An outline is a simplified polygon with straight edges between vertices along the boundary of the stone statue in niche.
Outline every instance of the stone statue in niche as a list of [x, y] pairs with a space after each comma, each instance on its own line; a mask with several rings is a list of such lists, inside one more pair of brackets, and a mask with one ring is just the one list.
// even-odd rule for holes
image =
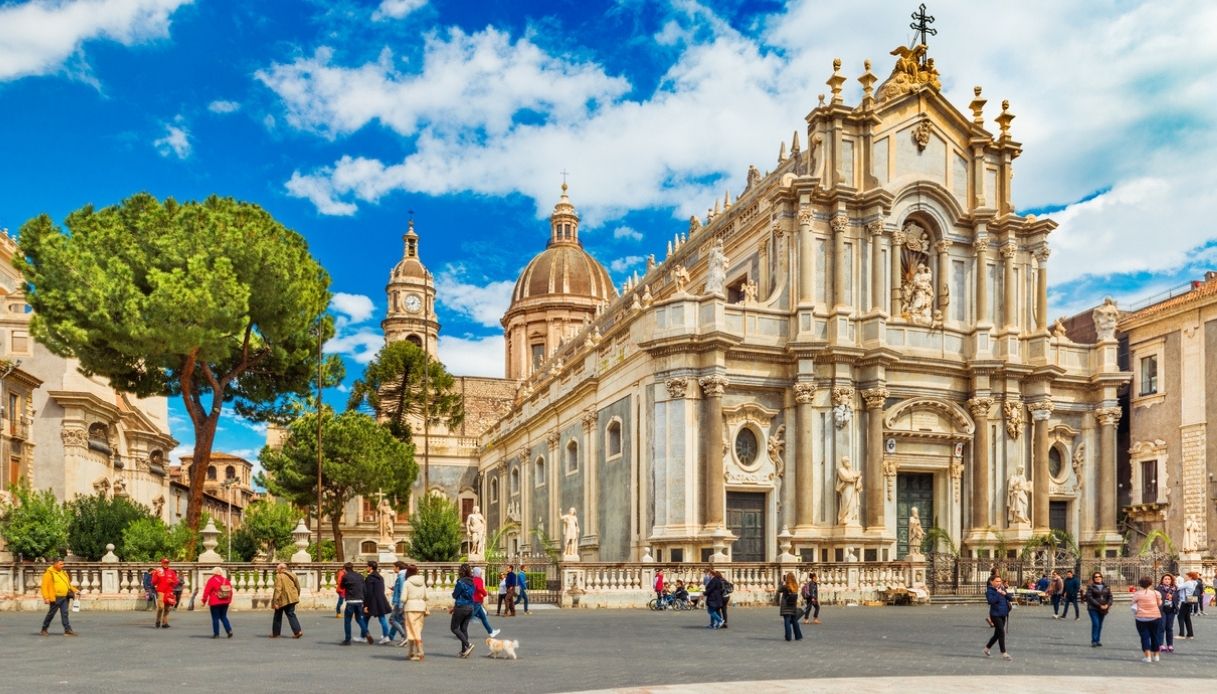
[[859, 503], [858, 497], [861, 486], [860, 477], [860, 471], [852, 469], [851, 460], [848, 456], [842, 456], [836, 470], [837, 480], [835, 488], [838, 495], [838, 525], [858, 525]]
[[1092, 318], [1096, 331], [1098, 342], [1114, 340], [1116, 329], [1120, 314], [1115, 301], [1109, 296], [1104, 299], [1104, 303], [1092, 311]]
[[758, 293], [758, 287], [756, 283], [750, 280], [746, 280], [743, 284], [741, 288], [744, 304], [752, 304], [756, 302]]
[[933, 276], [926, 263], [919, 263], [911, 277], [906, 282], [903, 289], [904, 303], [902, 307], [902, 312], [907, 319], [917, 325], [928, 326], [932, 324], [934, 319], [933, 313], [934, 299]]
[[1030, 519], [1028, 513], [1031, 489], [1030, 484], [1024, 474], [1024, 468], [1020, 465], [1014, 473], [1008, 478], [1007, 486], [1008, 521], [1011, 525], [1022, 524], [1030, 524]]
[[705, 293], [712, 295], [724, 295], [727, 265], [727, 259], [724, 253], [722, 239], [716, 239], [710, 251], [707, 269], [707, 279], [705, 285]]
[[1200, 533], [1200, 526], [1195, 516], [1188, 514], [1185, 519], [1182, 547], [1183, 552], [1188, 553], [1200, 552], [1201, 548], [1199, 537]]
[[579, 555], [578, 546], [580, 529], [575, 507], [570, 507], [568, 512], [560, 517], [562, 523], [564, 547], [563, 552], [564, 558], [568, 558], [573, 557], [577, 559]]
[[922, 545], [926, 535], [919, 516], [919, 509], [915, 506], [910, 509], [910, 515], [908, 519], [908, 555], [920, 557]]

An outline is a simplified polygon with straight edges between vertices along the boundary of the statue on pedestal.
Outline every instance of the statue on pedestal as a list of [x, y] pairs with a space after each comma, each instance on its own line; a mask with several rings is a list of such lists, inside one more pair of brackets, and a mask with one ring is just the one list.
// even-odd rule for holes
[[483, 557], [485, 549], [486, 522], [484, 517], [480, 512], [479, 506], [475, 505], [472, 510], [466, 521], [466, 526], [470, 541], [469, 557]]
[[393, 540], [394, 522], [396, 513], [391, 506], [387, 498], [382, 496], [377, 509], [379, 539], [381, 544], [387, 546], [391, 546], [394, 544]]
[[705, 293], [711, 295], [723, 295], [725, 290], [727, 262], [721, 239], [716, 239], [710, 251], [707, 266], [707, 279], [705, 285]]
[[1020, 465], [1014, 473], [1008, 479], [1007, 488], [1008, 521], [1011, 525], [1020, 524], [1030, 524], [1028, 512], [1031, 489], [1030, 484], [1024, 475], [1024, 468]]
[[579, 556], [578, 546], [580, 530], [575, 508], [571, 507], [568, 512], [560, 517], [562, 523], [563, 535], [563, 551], [564, 559], [568, 559], [573, 558], [577, 560]]
[[851, 459], [847, 456], [842, 456], [836, 470], [837, 480], [835, 488], [838, 495], [838, 525], [858, 525], [859, 507], [858, 494], [861, 488], [860, 471], [854, 470], [851, 465]]
[[908, 519], [908, 553], [909, 557], [922, 557], [921, 548], [926, 535], [919, 517], [919, 511], [917, 507], [910, 508], [910, 515]]
[[1114, 340], [1120, 313], [1114, 300], [1110, 297], [1106, 297], [1103, 304], [1093, 310], [1092, 319], [1096, 332], [1098, 341], [1102, 342]]
[[1185, 518], [1182, 546], [1183, 553], [1195, 553], [1201, 550], [1199, 538], [1200, 531], [1200, 527], [1194, 515], [1189, 514]]

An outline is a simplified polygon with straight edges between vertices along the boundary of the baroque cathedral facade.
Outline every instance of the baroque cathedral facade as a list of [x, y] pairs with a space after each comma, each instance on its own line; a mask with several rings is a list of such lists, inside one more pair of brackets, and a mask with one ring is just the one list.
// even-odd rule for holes
[[[579, 241], [579, 217], [565, 185], [550, 220], [549, 243], [518, 277], [504, 324], [506, 379], [472, 379], [466, 402], [474, 414], [461, 433], [436, 432], [443, 454], [432, 458], [432, 489], [481, 507], [491, 533], [507, 524], [506, 550], [528, 551], [540, 537], [559, 537], [560, 517], [573, 508], [580, 525], [579, 552], [584, 561], [637, 561], [649, 552], [657, 561], [773, 561], [789, 542], [792, 553], [814, 561], [899, 560], [910, 554], [909, 517], [917, 514], [922, 528], [940, 528], [966, 556], [986, 557], [1058, 528], [1071, 534], [1088, 556], [1113, 555], [1121, 548], [1116, 513], [1117, 389], [1129, 379], [1119, 368], [1113, 331], [1102, 331], [1095, 344], [1076, 344], [1049, 325], [1047, 294], [1052, 220], [1017, 213], [1010, 194], [1014, 162], [1021, 152], [1005, 101], [990, 125], [980, 87], [962, 112], [942, 95], [936, 68], [923, 47], [893, 51], [899, 57], [890, 77], [881, 81], [866, 62], [860, 103], [845, 104], [839, 59], [819, 101], [769, 173], [750, 166], [746, 188], [733, 200], [729, 194], [669, 241], [666, 254], [619, 288]], [[438, 333], [433, 282], [418, 258], [418, 238], [411, 228], [403, 259], [389, 281], [385, 339], [411, 339], [434, 355]]]

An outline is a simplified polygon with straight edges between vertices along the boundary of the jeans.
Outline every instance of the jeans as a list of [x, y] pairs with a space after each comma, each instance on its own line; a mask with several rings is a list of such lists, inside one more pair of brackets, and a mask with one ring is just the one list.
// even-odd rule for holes
[[402, 606], [399, 605], [394, 608], [392, 613], [389, 617], [389, 623], [391, 627], [389, 637], [393, 639], [396, 634], [404, 639], [406, 633], [405, 624], [405, 617]]
[[[388, 619], [386, 615], [380, 615], [376, 617], [380, 625], [383, 637], [390, 638], [391, 630]], [[369, 631], [372, 618], [371, 616], [367, 616], [367, 621], [369, 625]]]
[[[295, 614], [296, 602], [276, 609], [272, 621], [272, 636], [279, 636], [281, 632], [282, 618], [286, 614], [293, 635], [301, 633], [302, 629], [300, 623]], [[349, 621], [348, 624], [348, 639], [349, 637]]]
[[1140, 637], [1141, 647], [1141, 651], [1147, 651], [1154, 652], [1158, 651], [1160, 644], [1158, 636], [1161, 618], [1145, 620], [1136, 619], [1136, 628]]
[[991, 648], [997, 642], [1000, 652], [1004, 654], [1006, 653], [1005, 637], [1006, 633], [1006, 623], [1007, 617], [990, 615], [989, 617], [993, 624], [994, 632], [990, 639], [986, 645], [986, 649]]
[[60, 612], [61, 619], [65, 632], [71, 630], [71, 626], [69, 620], [69, 614], [70, 600], [66, 595], [55, 599], [50, 605], [47, 613], [43, 621], [42, 628], [44, 631], [48, 628], [56, 611]]
[[721, 608], [713, 607], [707, 607], [710, 618], [710, 628], [717, 628], [723, 624], [723, 620]]
[[344, 614], [344, 626], [345, 640], [350, 641], [352, 636], [351, 623], [352, 616], [357, 620], [360, 631], [360, 637], [365, 639], [369, 635], [367, 622], [363, 612], [363, 603], [347, 601]]
[[517, 589], [517, 596], [514, 604], [518, 604], [522, 601], [524, 605], [524, 612], [529, 612], [529, 602], [526, 587], [521, 587]]
[[792, 630], [794, 640], [802, 640], [803, 637], [799, 623], [799, 614], [793, 614], [791, 615], [783, 615], [785, 636], [786, 641], [792, 641]]
[[1053, 609], [1054, 616], [1059, 614], [1059, 608], [1061, 601], [1062, 595], [1055, 593], [1050, 596]]
[[1159, 629], [1158, 638], [1160, 645], [1173, 647], [1174, 626], [1176, 613], [1164, 610], [1162, 610], [1162, 616]]
[[1179, 628], [1177, 633], [1181, 637], [1194, 637], [1194, 633], [1192, 621], [1192, 609], [1193, 605], [1185, 604], [1180, 607], [1178, 615]]
[[337, 603], [335, 609], [336, 615], [341, 615], [343, 606], [345, 601], [345, 597], [343, 595], [339, 595], [337, 599]]
[[720, 619], [722, 627], [726, 628], [728, 624], [728, 608], [730, 599], [729, 596], [724, 596], [724, 601], [723, 605], [720, 609]]
[[475, 604], [473, 610], [473, 616], [480, 620], [486, 631], [489, 635], [493, 630], [488, 620], [487, 614], [482, 604]]
[[501, 615], [504, 602], [506, 598], [506, 593], [498, 593], [498, 600], [496, 610], [496, 616]]
[[808, 616], [814, 613], [813, 619], [818, 619], [820, 611], [820, 605], [818, 599], [813, 602], [806, 602], [802, 614], [803, 619], [808, 619]]
[[1106, 614], [1096, 609], [1088, 609], [1088, 613], [1091, 621], [1091, 638], [1092, 644], [1101, 643], [1101, 633], [1104, 619]]
[[215, 605], [214, 604], [209, 606], [211, 620], [213, 631], [213, 636], [219, 636], [219, 628], [222, 622], [226, 633], [231, 633], [232, 629], [227, 616], [229, 604]]
[[1066, 617], [1068, 613], [1070, 605], [1072, 605], [1075, 613], [1075, 618], [1080, 617], [1079, 604], [1076, 597], [1065, 596], [1062, 598], [1063, 608], [1061, 615], [1062, 617]]
[[452, 613], [450, 625], [450, 631], [461, 641], [462, 651], [470, 646], [468, 635], [468, 626], [473, 615], [474, 609], [472, 605], [456, 606]]

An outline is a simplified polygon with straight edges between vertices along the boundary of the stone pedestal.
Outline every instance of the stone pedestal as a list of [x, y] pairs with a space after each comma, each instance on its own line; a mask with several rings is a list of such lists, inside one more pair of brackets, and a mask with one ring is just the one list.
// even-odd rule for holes
[[648, 546], [644, 548], [644, 553], [641, 559], [641, 563], [655, 563], [655, 559], [652, 555], [651, 548]]
[[485, 558], [484, 554], [470, 553], [467, 558], [467, 559], [470, 564], [474, 564], [481, 563], [485, 562]]
[[394, 547], [390, 544], [384, 543], [378, 543], [377, 548], [377, 560], [382, 567], [393, 563], [398, 560]]
[[312, 557], [307, 551], [309, 537], [310, 533], [305, 524], [301, 518], [292, 533], [297, 551], [291, 556], [291, 563], [308, 563], [312, 561]]
[[792, 540], [793, 537], [788, 527], [784, 526], [778, 536], [778, 541], [781, 552], [777, 559], [778, 563], [784, 565], [796, 565], [801, 562], [800, 558], [792, 553], [792, 549], [793, 545]]
[[731, 561], [728, 551], [732, 542], [736, 539], [734, 535], [725, 528], [720, 527], [712, 532], [713, 542], [712, 546], [714, 550], [709, 561], [713, 564], [729, 563]]
[[225, 560], [215, 549], [218, 544], [217, 538], [219, 533], [214, 524], [214, 521], [209, 519], [208, 523], [201, 533], [203, 537], [203, 545], [206, 550], [199, 555], [197, 561], [200, 563], [214, 564], [221, 563]]

